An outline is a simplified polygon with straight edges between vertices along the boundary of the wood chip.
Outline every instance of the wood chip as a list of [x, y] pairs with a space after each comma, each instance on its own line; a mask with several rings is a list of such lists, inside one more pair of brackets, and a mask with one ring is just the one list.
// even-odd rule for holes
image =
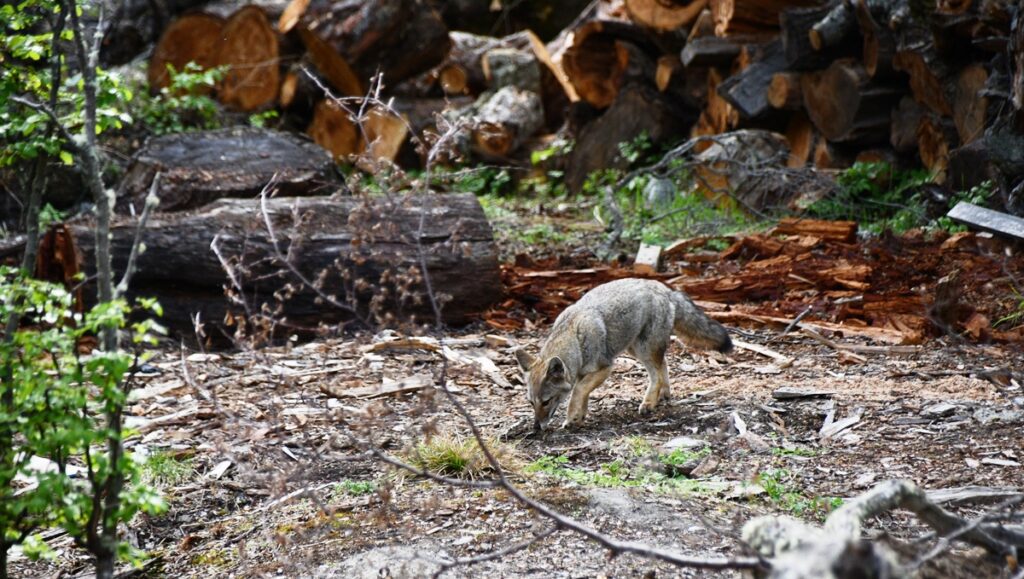
[[347, 389], [342, 389], [330, 384], [320, 384], [320, 391], [334, 398], [355, 398], [370, 399], [387, 395], [400, 394], [421, 390], [433, 384], [433, 377], [429, 374], [418, 374], [411, 377], [397, 381], [385, 379], [381, 386], [370, 386]]
[[829, 397], [835, 395], [835, 391], [817, 390], [812, 390], [788, 387], [781, 387], [772, 392], [772, 397], [778, 400], [787, 400], [807, 398]]

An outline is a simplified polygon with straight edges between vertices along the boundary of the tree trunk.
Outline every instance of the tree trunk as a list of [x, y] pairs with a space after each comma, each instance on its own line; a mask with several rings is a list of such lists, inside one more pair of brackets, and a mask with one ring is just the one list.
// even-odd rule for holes
[[[210, 244], [235, 266], [235, 279], [242, 287], [254, 313], [266, 305], [286, 325], [284, 338], [297, 326], [313, 330], [319, 323], [334, 324], [355, 319], [386, 318], [405, 323], [414, 318], [432, 320], [432, 311], [419, 270], [424, 264], [435, 292], [449, 296], [441, 312], [445, 323], [463, 324], [490, 306], [502, 293], [492, 230], [474, 195], [432, 195], [360, 198], [268, 198], [267, 209], [281, 253], [307, 280], [315, 280], [322, 294], [301, 283], [279, 258], [260, 212], [260, 200], [222, 199], [194, 213], [154, 214], [140, 236], [147, 249], [139, 255], [130, 295], [156, 297], [164, 308], [163, 322], [185, 337], [192, 335], [192, 315], [198, 313], [212, 336], [230, 313], [236, 317], [244, 313], [229, 303], [223, 291], [232, 284]], [[48, 233], [48, 254], [41, 255], [41, 268], [69, 284], [80, 270], [93, 280], [94, 224], [84, 219], [56, 227]], [[115, 270], [123, 271], [138, 225], [134, 219], [117, 221], [110, 230]], [[354, 312], [324, 303], [325, 295], [354, 308]], [[422, 235], [416, 236], [424, 216]]]
[[850, 59], [837, 60], [824, 71], [804, 74], [801, 79], [804, 102], [811, 120], [826, 139], [838, 142], [858, 142], [867, 143], [884, 141], [889, 137], [891, 110], [902, 94], [899, 88], [873, 82], [859, 63]]
[[178, 211], [198, 208], [218, 199], [227, 197], [252, 198], [276, 175], [279, 194], [289, 196], [322, 194], [337, 188], [341, 183], [333, 162], [323, 149], [308, 141], [289, 133], [245, 127], [225, 129], [172, 134], [150, 139], [136, 155], [123, 180], [117, 206], [118, 212], [140, 214], [156, 172], [161, 173], [157, 194], [160, 200], [159, 211]]

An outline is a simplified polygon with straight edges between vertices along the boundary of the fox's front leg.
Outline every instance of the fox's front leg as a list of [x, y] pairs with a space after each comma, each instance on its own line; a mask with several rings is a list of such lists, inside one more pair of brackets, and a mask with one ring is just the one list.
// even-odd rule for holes
[[584, 377], [577, 383], [572, 392], [567, 412], [567, 416], [563, 428], [575, 428], [582, 425], [587, 411], [588, 401], [590, 393], [603, 383], [607, 378], [611, 370], [610, 365], [609, 367], [599, 370]]

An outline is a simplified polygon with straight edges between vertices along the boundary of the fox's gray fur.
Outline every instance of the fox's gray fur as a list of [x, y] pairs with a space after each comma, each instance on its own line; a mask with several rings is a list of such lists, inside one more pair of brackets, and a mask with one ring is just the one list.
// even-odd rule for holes
[[733, 347], [730, 337], [722, 325], [706, 316], [684, 293], [674, 291], [658, 281], [631, 278], [613, 281], [592, 289], [557, 318], [538, 356], [534, 357], [521, 349], [516, 351], [517, 361], [526, 374], [528, 400], [535, 410], [535, 428], [544, 429], [550, 423], [555, 412], [566, 398], [570, 398], [565, 427], [581, 426], [585, 416], [589, 394], [606, 380], [616, 357], [626, 351], [645, 366], [650, 382], [638, 412], [648, 414], [669, 391], [669, 379], [664, 357], [673, 332], [690, 346], [727, 352]]

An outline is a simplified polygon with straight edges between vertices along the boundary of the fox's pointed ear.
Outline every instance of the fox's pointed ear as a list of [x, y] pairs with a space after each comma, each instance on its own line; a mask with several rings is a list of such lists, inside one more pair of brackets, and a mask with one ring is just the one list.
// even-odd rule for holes
[[549, 362], [547, 367], [546, 376], [547, 380], [563, 380], [565, 377], [565, 367], [563, 361], [557, 357], [553, 357]]
[[515, 356], [520, 367], [524, 372], [528, 370], [535, 364], [536, 358], [528, 353], [525, 349], [521, 348], [515, 349]]

